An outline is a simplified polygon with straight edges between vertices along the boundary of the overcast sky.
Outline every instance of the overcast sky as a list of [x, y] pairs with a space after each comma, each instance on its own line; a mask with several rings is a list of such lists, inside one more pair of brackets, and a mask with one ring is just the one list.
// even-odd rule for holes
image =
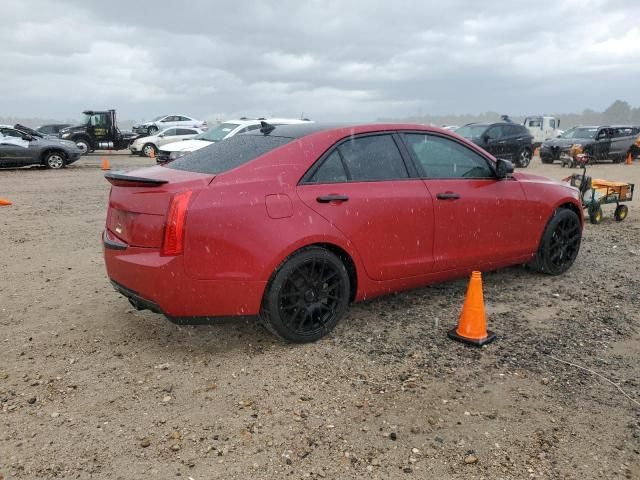
[[357, 121], [425, 114], [475, 113], [489, 110], [513, 114], [581, 111], [585, 108], [602, 110], [618, 98], [640, 106], [640, 1], [534, 0], [525, 1], [387, 0], [338, 1], [320, 0], [147, 2], [111, 0], [19, 0], [2, 2], [0, 38], [0, 115], [78, 118], [82, 109], [116, 108], [121, 119], [140, 120], [166, 113], [182, 113], [204, 118], [270, 115], [299, 117], [301, 113], [316, 120]]

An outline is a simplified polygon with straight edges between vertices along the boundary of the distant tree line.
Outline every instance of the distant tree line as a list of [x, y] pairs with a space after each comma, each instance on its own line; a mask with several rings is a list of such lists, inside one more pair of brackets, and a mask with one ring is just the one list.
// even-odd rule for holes
[[[560, 118], [562, 129], [567, 129], [577, 125], [631, 124], [640, 125], [640, 107], [633, 108], [627, 101], [617, 100], [601, 113], [587, 108], [581, 113], [545, 113], [545, 115], [552, 115]], [[430, 124], [439, 126], [444, 125], [462, 125], [474, 122], [492, 122], [500, 120], [502, 114], [497, 112], [486, 112], [478, 114], [446, 115], [433, 116], [429, 115], [410, 117], [400, 119], [382, 118], [378, 121], [397, 121]], [[509, 115], [514, 122], [520, 123], [524, 120], [525, 116]], [[538, 113], [532, 111], [533, 115]]]

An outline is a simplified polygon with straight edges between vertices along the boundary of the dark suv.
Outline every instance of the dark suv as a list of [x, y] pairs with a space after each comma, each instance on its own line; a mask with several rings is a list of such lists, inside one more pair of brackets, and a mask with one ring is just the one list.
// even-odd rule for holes
[[564, 132], [560, 137], [546, 141], [541, 145], [540, 152], [542, 163], [552, 163], [556, 160], [560, 160], [562, 156], [569, 156], [572, 146], [577, 146], [594, 162], [610, 159], [615, 163], [620, 163], [630, 154], [634, 157], [640, 153], [640, 127], [628, 125], [617, 125], [613, 126], [578, 126]]
[[497, 123], [471, 123], [457, 129], [456, 133], [472, 141], [497, 158], [509, 160], [516, 166], [521, 167], [527, 167], [531, 161], [533, 149], [532, 144], [533, 137], [525, 126], [507, 122], [499, 122]]

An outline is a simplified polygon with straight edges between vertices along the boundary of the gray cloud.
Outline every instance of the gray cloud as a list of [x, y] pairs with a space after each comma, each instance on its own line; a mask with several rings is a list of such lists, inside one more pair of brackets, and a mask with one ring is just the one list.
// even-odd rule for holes
[[83, 108], [117, 108], [122, 118], [142, 119], [165, 112], [180, 112], [206, 118], [252, 115], [307, 116], [320, 120], [370, 120], [380, 117], [400, 117], [419, 113], [461, 113], [491, 110], [512, 113], [579, 111], [586, 107], [603, 109], [618, 97], [640, 105], [640, 93], [636, 79], [640, 69], [640, 5], [633, 1], [543, 0], [526, 4], [493, 0], [436, 2], [414, 1], [384, 2], [375, 0], [345, 1], [214, 2], [199, 0], [167, 6], [161, 2], [108, 2], [23, 0], [2, 6], [3, 28], [0, 32], [0, 114], [67, 118], [77, 116]]

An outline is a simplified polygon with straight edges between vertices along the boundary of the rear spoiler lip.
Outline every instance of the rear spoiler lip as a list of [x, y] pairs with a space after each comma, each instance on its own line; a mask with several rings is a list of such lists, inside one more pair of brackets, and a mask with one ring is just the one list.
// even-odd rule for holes
[[164, 184], [168, 183], [168, 180], [157, 179], [132, 176], [122, 173], [115, 172], [113, 173], [108, 173], [104, 175], [107, 180], [113, 185], [120, 186], [144, 186], [153, 187], [160, 186]]

